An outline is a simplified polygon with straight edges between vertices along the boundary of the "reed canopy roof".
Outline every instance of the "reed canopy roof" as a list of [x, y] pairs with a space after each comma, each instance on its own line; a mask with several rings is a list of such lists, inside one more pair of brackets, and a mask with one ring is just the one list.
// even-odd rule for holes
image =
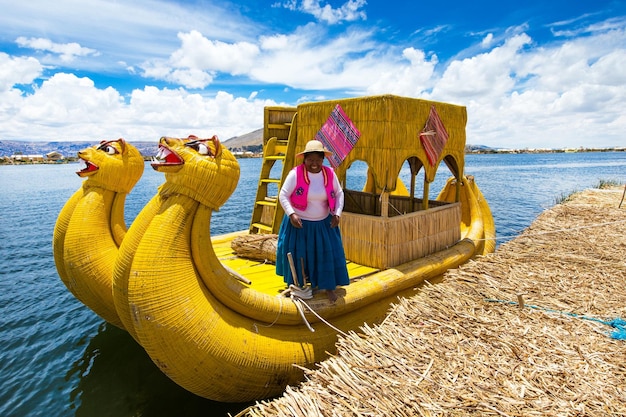
[[[374, 179], [376, 188], [380, 190], [394, 191], [402, 165], [408, 160], [414, 174], [423, 168], [426, 182], [433, 182], [440, 162], [444, 160], [455, 177], [461, 178], [463, 174], [466, 137], [465, 128], [467, 120], [466, 108], [462, 106], [426, 100], [389, 95], [381, 95], [301, 104], [297, 106], [296, 129], [296, 137], [291, 136], [290, 140], [296, 139], [296, 152], [303, 151], [307, 141], [315, 138], [317, 133], [338, 104], [359, 131], [360, 137], [351, 151], [336, 169], [339, 178], [345, 178], [346, 171], [352, 163], [358, 160], [366, 162]], [[424, 130], [433, 106], [440, 118], [448, 134], [448, 140], [433, 164], [428, 160], [426, 150], [420, 140], [420, 133]]]

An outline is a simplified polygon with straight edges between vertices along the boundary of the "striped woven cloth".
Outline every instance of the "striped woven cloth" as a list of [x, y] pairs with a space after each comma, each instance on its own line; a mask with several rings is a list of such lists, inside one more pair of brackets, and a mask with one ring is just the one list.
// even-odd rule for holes
[[434, 106], [432, 106], [429, 115], [428, 119], [420, 135], [420, 140], [425, 149], [428, 160], [431, 166], [434, 166], [437, 162], [443, 150], [448, 139], [448, 134]]
[[337, 104], [327, 120], [317, 133], [315, 139], [321, 141], [328, 150], [332, 151], [333, 155], [329, 156], [328, 160], [331, 166], [335, 169], [342, 162], [355, 145], [361, 134], [339, 104]]

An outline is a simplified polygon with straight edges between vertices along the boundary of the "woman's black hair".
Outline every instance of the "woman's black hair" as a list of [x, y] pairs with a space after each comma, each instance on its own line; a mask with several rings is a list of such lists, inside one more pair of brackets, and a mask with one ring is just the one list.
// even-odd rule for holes
[[303, 157], [306, 158], [306, 155], [311, 154], [315, 154], [323, 159], [325, 158], [325, 153], [321, 151], [314, 151], [310, 152], [307, 152], [303, 154]]

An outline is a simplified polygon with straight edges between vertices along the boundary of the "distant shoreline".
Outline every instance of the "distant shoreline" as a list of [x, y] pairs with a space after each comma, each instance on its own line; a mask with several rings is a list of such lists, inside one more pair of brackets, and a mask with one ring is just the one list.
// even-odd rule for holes
[[524, 154], [531, 153], [535, 154], [546, 153], [572, 153], [595, 152], [626, 152], [626, 147], [598, 148], [574, 148], [552, 149], [534, 149], [530, 148], [520, 149], [504, 149], [482, 148], [474, 148], [470, 145], [466, 147], [465, 153], [468, 154]]
[[[620, 148], [599, 148], [555, 149], [493, 149], [489, 148], [485, 149], [475, 149], [468, 147], [464, 154], [535, 154], [558, 153], [574, 153], [597, 152], [626, 152], [626, 147]], [[5, 165], [29, 165], [52, 164], [60, 164], [75, 163], [79, 161], [79, 157], [66, 157], [54, 160], [50, 159], [34, 160], [23, 160], [25, 159], [15, 160], [8, 156], [0, 156], [0, 166]], [[253, 154], [235, 155], [237, 159], [262, 158], [262, 154], [254, 153]], [[144, 161], [150, 161], [152, 157], [144, 155]]]

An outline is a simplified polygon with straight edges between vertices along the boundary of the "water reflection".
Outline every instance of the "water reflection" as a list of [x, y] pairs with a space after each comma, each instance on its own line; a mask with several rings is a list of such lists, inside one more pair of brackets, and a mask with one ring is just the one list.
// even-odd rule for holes
[[185, 390], [166, 377], [152, 362], [146, 353], [132, 338], [128, 333], [109, 324], [102, 322], [96, 335], [87, 342], [83, 355], [75, 361], [65, 377], [67, 381], [75, 378], [78, 382], [70, 393], [69, 405], [77, 417], [128, 416], [224, 416], [237, 413], [253, 403], [228, 404], [216, 402], [199, 397]]

